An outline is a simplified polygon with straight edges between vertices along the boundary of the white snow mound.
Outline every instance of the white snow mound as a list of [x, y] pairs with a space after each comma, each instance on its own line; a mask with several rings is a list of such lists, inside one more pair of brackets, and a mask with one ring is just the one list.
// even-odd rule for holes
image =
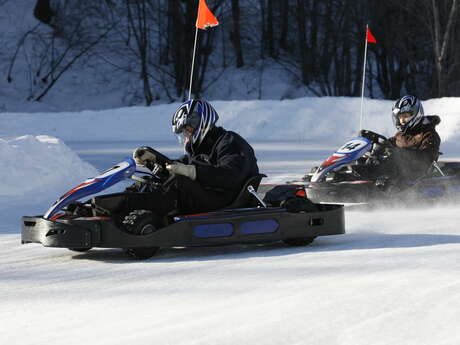
[[87, 178], [97, 175], [97, 170], [89, 164], [81, 160], [76, 153], [71, 150], [60, 140], [54, 137], [42, 135], [34, 136], [30, 135], [26, 135], [7, 140], [0, 138], [0, 157], [2, 161], [2, 169], [0, 169], [0, 196], [20, 196], [29, 193], [51, 194], [62, 193]]

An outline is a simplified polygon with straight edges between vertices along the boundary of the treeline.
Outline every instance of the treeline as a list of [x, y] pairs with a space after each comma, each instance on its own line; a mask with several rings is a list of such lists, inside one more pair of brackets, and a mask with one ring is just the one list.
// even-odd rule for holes
[[[193, 94], [198, 96], [210, 88], [228, 68], [239, 68], [251, 66], [264, 59], [278, 64], [317, 96], [359, 96], [361, 91], [365, 28], [368, 23], [378, 43], [369, 45], [366, 94], [372, 97], [396, 98], [406, 92], [416, 94], [423, 98], [460, 95], [460, 45], [457, 41], [460, 31], [458, 0], [207, 0], [208, 6], [221, 22], [219, 26], [199, 33]], [[179, 100], [187, 96], [198, 0], [37, 0], [34, 13], [41, 23], [23, 35], [19, 40], [16, 51], [12, 52], [8, 80], [13, 83], [15, 66], [23, 48], [27, 45], [30, 80], [30, 99], [41, 100], [68, 70], [78, 63], [109, 66], [114, 73], [135, 75], [141, 82], [142, 96], [146, 104], [150, 104], [156, 99]]]

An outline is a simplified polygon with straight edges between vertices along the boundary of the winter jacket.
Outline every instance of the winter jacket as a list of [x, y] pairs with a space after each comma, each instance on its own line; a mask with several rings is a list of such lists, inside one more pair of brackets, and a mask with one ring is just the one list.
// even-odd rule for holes
[[221, 127], [214, 127], [206, 136], [203, 142], [197, 147], [192, 147], [189, 143], [186, 147], [187, 154], [179, 160], [186, 164], [194, 164], [196, 167], [196, 180], [203, 186], [209, 189], [226, 193], [232, 201], [237, 196], [246, 181], [251, 177], [259, 173], [257, 162], [253, 148], [238, 134], [230, 131], [227, 131]]
[[415, 179], [423, 176], [427, 173], [433, 162], [437, 160], [439, 155], [440, 138], [434, 127], [440, 123], [440, 118], [435, 115], [431, 116], [425, 116], [417, 126], [405, 133], [398, 132], [394, 137], [389, 138], [390, 143], [393, 144], [396, 167], [401, 176], [406, 179]]

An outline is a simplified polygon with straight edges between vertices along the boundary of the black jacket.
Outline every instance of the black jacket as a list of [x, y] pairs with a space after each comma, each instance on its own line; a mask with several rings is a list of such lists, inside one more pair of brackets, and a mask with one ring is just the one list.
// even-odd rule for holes
[[214, 127], [206, 136], [204, 140], [198, 147], [186, 146], [187, 154], [179, 160], [186, 164], [194, 164], [196, 167], [196, 179], [201, 185], [210, 189], [227, 193], [233, 198], [237, 196], [245, 182], [251, 177], [259, 173], [257, 162], [253, 148], [238, 134], [230, 131], [227, 131], [221, 127]]

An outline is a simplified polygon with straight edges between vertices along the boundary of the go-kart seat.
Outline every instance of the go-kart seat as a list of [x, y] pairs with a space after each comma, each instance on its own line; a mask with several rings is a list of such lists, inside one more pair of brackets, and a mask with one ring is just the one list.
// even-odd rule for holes
[[252, 186], [256, 192], [263, 177], [267, 176], [263, 174], [259, 174], [249, 178], [243, 186], [240, 192], [234, 201], [229, 205], [224, 208], [229, 209], [242, 208], [246, 207], [250, 207], [256, 204], [254, 201], [256, 201], [254, 196], [248, 191], [248, 186]]

